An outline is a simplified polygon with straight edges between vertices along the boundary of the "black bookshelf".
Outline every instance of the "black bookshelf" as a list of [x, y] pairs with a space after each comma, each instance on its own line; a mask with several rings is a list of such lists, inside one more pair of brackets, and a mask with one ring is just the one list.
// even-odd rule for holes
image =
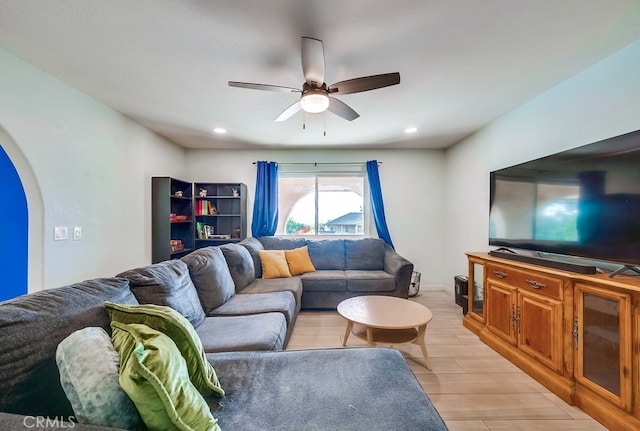
[[152, 263], [181, 257], [194, 250], [193, 187], [192, 183], [169, 177], [152, 177]]
[[247, 237], [247, 212], [246, 208], [247, 188], [245, 184], [239, 183], [216, 183], [196, 182], [193, 187], [194, 193], [194, 205], [193, 210], [195, 222], [194, 237], [195, 248], [197, 248], [234, 242], [238, 242]]

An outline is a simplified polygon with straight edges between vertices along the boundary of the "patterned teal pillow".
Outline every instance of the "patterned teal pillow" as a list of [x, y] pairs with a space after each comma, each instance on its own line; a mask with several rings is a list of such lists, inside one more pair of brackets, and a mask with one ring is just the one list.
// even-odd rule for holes
[[206, 401], [190, 380], [186, 363], [175, 343], [166, 335], [143, 324], [124, 324], [112, 321], [113, 343], [121, 358], [119, 382], [124, 390], [134, 402], [148, 430], [185, 430], [220, 431], [217, 420], [213, 417]]
[[132, 401], [121, 388], [118, 380], [119, 362], [119, 355], [115, 350], [108, 334], [101, 327], [87, 327], [71, 334], [58, 345], [56, 353], [56, 360], [58, 367], [62, 386], [72, 406], [76, 420], [81, 423], [131, 430], [137, 430], [144, 429], [142, 421]]

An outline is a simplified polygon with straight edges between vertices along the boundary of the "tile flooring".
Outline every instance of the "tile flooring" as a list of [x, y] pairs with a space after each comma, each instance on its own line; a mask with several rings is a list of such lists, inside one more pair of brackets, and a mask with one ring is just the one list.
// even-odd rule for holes
[[[419, 362], [422, 353], [417, 345], [407, 343], [394, 346], [403, 352], [416, 376], [451, 431], [518, 431], [522, 430], [551, 431], [563, 430], [576, 431], [599, 431], [607, 429], [579, 409], [567, 404], [480, 341], [477, 337], [462, 326], [461, 308], [455, 304], [452, 294], [442, 290], [423, 290], [412, 299], [426, 305], [433, 311], [434, 317], [427, 330], [426, 344], [431, 359], [433, 371], [428, 371]], [[304, 311], [299, 315], [287, 350], [341, 347], [346, 321], [334, 311]], [[351, 336], [348, 341], [348, 347], [366, 346], [365, 342]]]

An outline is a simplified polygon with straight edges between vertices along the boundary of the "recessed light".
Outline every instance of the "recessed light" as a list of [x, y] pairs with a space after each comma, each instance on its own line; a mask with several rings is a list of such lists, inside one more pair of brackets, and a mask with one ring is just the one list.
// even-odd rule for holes
[[217, 127], [213, 129], [214, 132], [218, 134], [225, 134], [227, 132], [226, 129], [218, 127]]
[[404, 130], [405, 133], [410, 134], [417, 132], [417, 128], [415, 127], [409, 127]]

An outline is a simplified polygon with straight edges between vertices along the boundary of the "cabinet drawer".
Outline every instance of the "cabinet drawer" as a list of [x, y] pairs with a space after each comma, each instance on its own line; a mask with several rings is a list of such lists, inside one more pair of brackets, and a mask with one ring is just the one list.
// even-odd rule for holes
[[551, 276], [532, 271], [528, 271], [520, 270], [505, 266], [493, 264], [487, 264], [487, 277], [488, 279], [501, 281], [510, 285], [510, 286], [538, 293], [547, 296], [559, 299], [562, 299], [562, 280]]

